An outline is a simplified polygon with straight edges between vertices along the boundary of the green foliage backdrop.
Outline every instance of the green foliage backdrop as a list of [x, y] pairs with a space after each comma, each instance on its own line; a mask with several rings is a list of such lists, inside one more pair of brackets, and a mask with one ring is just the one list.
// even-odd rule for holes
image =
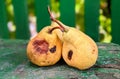
[[[103, 42], [110, 42], [112, 38], [110, 32], [111, 34], [111, 25], [110, 10], [110, 0], [101, 0], [100, 5], [100, 18], [99, 16], [100, 26], [99, 24], [100, 28], [99, 26], [100, 37], [100, 41]], [[84, 0], [75, 0], [76, 2], [75, 8], [76, 18], [76, 28], [77, 28], [84, 32]], [[9, 28], [13, 30], [11, 31], [12, 33], [11, 38], [14, 38], [15, 26], [14, 22], [14, 18], [13, 7], [11, 3], [12, 3], [12, 0], [6, 0], [7, 10], [9, 18], [8, 16], [8, 22], [12, 22], [12, 27]], [[53, 13], [56, 18], [59, 19], [60, 15], [59, 8], [60, 3], [59, 5], [59, 0], [51, 0], [50, 3], [51, 1], [51, 6], [50, 4]], [[34, 7], [34, 0], [28, 0], [28, 5], [29, 17], [31, 16], [35, 18], [36, 18]]]

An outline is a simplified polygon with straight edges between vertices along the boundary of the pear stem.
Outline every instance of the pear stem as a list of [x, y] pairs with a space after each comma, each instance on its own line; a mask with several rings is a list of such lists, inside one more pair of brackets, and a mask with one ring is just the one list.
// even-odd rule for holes
[[54, 29], [60, 29], [60, 27], [55, 27], [51, 29], [47, 32], [51, 34]]
[[51, 11], [50, 12], [50, 7], [48, 5], [48, 10], [50, 17], [51, 20], [55, 22], [60, 26], [61, 30], [61, 31], [65, 31], [65, 29], [61, 23], [53, 17]]

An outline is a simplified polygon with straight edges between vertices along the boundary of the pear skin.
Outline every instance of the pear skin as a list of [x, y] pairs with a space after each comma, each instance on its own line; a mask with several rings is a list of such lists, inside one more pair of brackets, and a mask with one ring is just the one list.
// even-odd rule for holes
[[56, 34], [54, 30], [54, 27], [48, 26], [46, 27], [44, 27], [34, 38], [29, 41], [27, 48], [27, 55], [31, 62], [39, 66], [48, 66], [56, 64], [60, 59], [61, 58], [62, 44], [62, 43]]
[[64, 33], [63, 36], [63, 42], [64, 40], [63, 45], [62, 52], [62, 56], [66, 63], [70, 66], [77, 68], [81, 70], [87, 69], [91, 67], [96, 63], [98, 56], [98, 49], [96, 43], [88, 36], [82, 32], [76, 29], [71, 27], [70, 29], [69, 27], [69, 31]]

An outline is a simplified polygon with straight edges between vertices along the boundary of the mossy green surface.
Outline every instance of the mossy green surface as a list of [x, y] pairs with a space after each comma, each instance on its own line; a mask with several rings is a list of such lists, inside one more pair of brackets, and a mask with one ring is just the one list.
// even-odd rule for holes
[[26, 55], [26, 48], [28, 41], [26, 40], [6, 40], [0, 39], [0, 79], [120, 79], [120, 46], [116, 44], [111, 43], [107, 44], [103, 43], [97, 43], [97, 44], [99, 48], [99, 55], [98, 59], [96, 63], [92, 68], [82, 71], [75, 68], [71, 67], [67, 65], [66, 64], [62, 59], [56, 64], [52, 66], [44, 67], [39, 67], [31, 63], [28, 59]]

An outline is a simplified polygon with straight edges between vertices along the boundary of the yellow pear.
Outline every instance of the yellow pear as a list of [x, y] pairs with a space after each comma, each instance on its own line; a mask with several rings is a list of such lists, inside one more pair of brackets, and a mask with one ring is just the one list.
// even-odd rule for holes
[[62, 46], [62, 42], [61, 41], [58, 37], [55, 32], [55, 29], [58, 29], [58, 27], [47, 26], [43, 28], [34, 38], [29, 41], [27, 48], [27, 55], [31, 62], [39, 66], [48, 66], [53, 65], [59, 61], [61, 57]]
[[68, 65], [75, 67], [82, 70], [85, 69], [87, 69], [91, 67], [95, 64], [98, 57], [98, 49], [96, 43], [89, 37], [82, 32], [74, 28], [69, 28], [68, 31], [63, 34], [63, 41], [62, 56], [64, 60], [65, 60]]
[[62, 51], [62, 56], [66, 63], [70, 66], [77, 68], [81, 70], [87, 69], [91, 67], [96, 63], [98, 56], [98, 49], [96, 44], [89, 36], [82, 32], [76, 29], [65, 25], [59, 21], [53, 18], [53, 17], [50, 12], [50, 11], [49, 7], [48, 9], [50, 16], [51, 20], [57, 24], [59, 24], [54, 26], [59, 26], [62, 33], [61, 34], [59, 30], [59, 33], [58, 31], [56, 32], [58, 36], [61, 40], [63, 42]]

